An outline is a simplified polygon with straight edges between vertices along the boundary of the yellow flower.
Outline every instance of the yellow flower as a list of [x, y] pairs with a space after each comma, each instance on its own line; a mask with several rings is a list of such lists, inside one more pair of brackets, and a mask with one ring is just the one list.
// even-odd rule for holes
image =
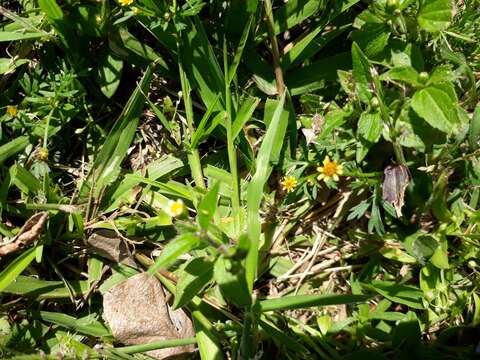
[[135, 15], [139, 14], [140, 10], [136, 7], [131, 7], [131, 8], [133, 15]]
[[37, 157], [40, 160], [45, 162], [48, 161], [49, 152], [48, 149], [42, 147], [42, 148], [39, 149]]
[[295, 187], [296, 187], [298, 182], [296, 178], [292, 176], [286, 176], [281, 182], [281, 183], [283, 190], [283, 191], [290, 192], [294, 191]]
[[322, 180], [327, 181], [331, 179], [335, 181], [339, 181], [339, 175], [342, 175], [343, 171], [343, 167], [342, 165], [337, 163], [335, 160], [331, 161], [329, 157], [327, 155], [323, 161], [323, 166], [319, 167], [317, 167], [317, 171], [320, 173], [317, 178], [318, 180]]
[[127, 6], [131, 5], [134, 1], [135, 0], [119, 0], [120, 5], [123, 6]]
[[185, 210], [185, 206], [182, 200], [180, 199], [179, 199], [175, 201], [173, 200], [169, 200], [165, 210], [167, 214], [173, 217], [175, 217], [179, 216], [183, 214]]
[[17, 106], [12, 105], [8, 105], [6, 111], [9, 116], [14, 117], [16, 116], [18, 112], [17, 107]]

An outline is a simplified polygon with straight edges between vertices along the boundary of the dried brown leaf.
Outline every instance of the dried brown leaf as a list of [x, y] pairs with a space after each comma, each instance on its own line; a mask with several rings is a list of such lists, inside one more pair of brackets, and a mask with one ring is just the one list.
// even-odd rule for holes
[[[185, 312], [181, 309], [172, 311], [165, 298], [164, 290], [160, 282], [153, 276], [147, 273], [140, 273], [117, 285], [105, 293], [103, 299], [104, 317], [109, 325], [116, 340], [127, 345], [135, 345], [170, 339], [179, 339], [194, 336], [195, 333], [192, 322]], [[192, 345], [163, 349], [146, 352], [150, 356], [161, 359], [192, 353], [196, 348]]]
[[389, 202], [393, 205], [396, 211], [398, 217], [402, 216], [401, 210], [404, 204], [404, 197], [405, 191], [409, 183], [410, 177], [409, 172], [407, 167], [403, 165], [396, 165], [394, 166], [390, 165], [385, 168], [384, 172], [385, 178], [382, 187], [382, 194], [384, 199]]
[[127, 245], [115, 232], [106, 230], [101, 230], [94, 233], [88, 238], [87, 242], [93, 251], [100, 256], [105, 258], [111, 261], [119, 263], [123, 263], [127, 265], [134, 266], [135, 264]]
[[18, 234], [6, 243], [0, 244], [0, 256], [4, 256], [11, 253], [16, 251], [30, 244], [37, 239], [42, 232], [45, 224], [48, 217], [48, 212], [41, 212], [35, 214], [28, 219], [20, 230]]

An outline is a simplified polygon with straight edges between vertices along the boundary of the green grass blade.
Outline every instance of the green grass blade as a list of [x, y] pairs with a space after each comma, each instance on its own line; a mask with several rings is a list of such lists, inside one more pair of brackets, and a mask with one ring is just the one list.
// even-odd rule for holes
[[150, 267], [149, 272], [152, 273], [156, 272], [159, 268], [165, 268], [176, 260], [182, 255], [188, 252], [194, 248], [199, 244], [200, 240], [195, 234], [190, 233], [182, 234], [168, 243], [162, 251], [160, 255], [156, 260], [154, 265]]
[[255, 97], [250, 97], [244, 101], [237, 112], [235, 119], [232, 125], [232, 135], [233, 139], [236, 139], [246, 122], [251, 119], [252, 116], [260, 101], [260, 99]]
[[27, 136], [20, 136], [1, 146], [0, 147], [0, 166], [7, 159], [12, 156], [23, 150], [29, 143], [29, 137]]
[[249, 232], [250, 246], [246, 260], [246, 277], [249, 290], [252, 291], [256, 275], [261, 227], [259, 211], [263, 194], [263, 189], [268, 177], [270, 165], [270, 160], [274, 146], [275, 147], [275, 140], [279, 141], [283, 141], [283, 134], [279, 134], [279, 127], [285, 131], [285, 126], [280, 126], [285, 100], [285, 92], [281, 97], [260, 148], [256, 161], [256, 170], [247, 190], [247, 223]]
[[298, 309], [312, 307], [333, 305], [348, 304], [367, 301], [370, 297], [369, 296], [359, 295], [344, 295], [328, 294], [326, 295], [302, 295], [282, 297], [281, 298], [264, 300], [259, 302], [258, 305], [261, 312]]
[[91, 316], [89, 316], [82, 318], [77, 318], [61, 313], [54, 312], [40, 311], [39, 314], [40, 319], [47, 322], [62, 326], [68, 329], [76, 331], [83, 334], [96, 337], [100, 337], [111, 336], [110, 330], [106, 326], [100, 322], [96, 320]]
[[[20, 275], [4, 289], [3, 292], [11, 294], [33, 297], [40, 299], [53, 299], [70, 298], [70, 292], [62, 281], [52, 281], [42, 280], [32, 277]], [[82, 295], [88, 292], [89, 286], [87, 281], [71, 281], [70, 284], [75, 295]]]
[[148, 90], [152, 77], [152, 68], [150, 65], [146, 70], [138, 86], [129, 99], [119, 118], [108, 135], [93, 165], [93, 172], [95, 179], [96, 193], [100, 192], [105, 186], [114, 181], [118, 174], [120, 169], [120, 165], [126, 155], [126, 152], [134, 136], [139, 119], [140, 114], [143, 109], [145, 101], [143, 94]]
[[43, 38], [42, 37], [48, 36], [44, 33], [38, 32], [11, 32], [3, 31], [5, 32], [0, 32], [0, 42], [5, 42], [22, 40]]
[[19, 256], [7, 265], [7, 266], [0, 274], [0, 292], [2, 292], [23, 272], [28, 265], [32, 262], [36, 255], [36, 247], [33, 247], [23, 252], [20, 256]]

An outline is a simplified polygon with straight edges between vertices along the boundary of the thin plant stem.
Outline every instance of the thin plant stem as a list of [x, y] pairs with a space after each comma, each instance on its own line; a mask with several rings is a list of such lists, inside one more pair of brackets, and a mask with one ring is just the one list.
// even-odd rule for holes
[[274, 29], [274, 21], [272, 8], [272, 4], [271, 0], [264, 0], [264, 5], [266, 17], [267, 24], [272, 50], [273, 59], [277, 91], [279, 97], [283, 94], [285, 87], [283, 76], [283, 72], [280, 63], [280, 53]]
[[160, 349], [182, 346], [194, 344], [197, 342], [195, 337], [187, 337], [189, 338], [177, 339], [173, 339], [163, 340], [145, 344], [135, 345], [115, 348], [115, 350], [128, 354], [132, 354], [145, 352]]
[[230, 171], [232, 179], [232, 185], [233, 189], [232, 194], [232, 208], [234, 220], [234, 228], [235, 234], [239, 234], [239, 232], [242, 227], [241, 223], [240, 202], [240, 194], [238, 173], [237, 158], [232, 130], [232, 122], [231, 95], [229, 74], [226, 39], [224, 37], [224, 62], [225, 84], [225, 100], [226, 104], [225, 121], [225, 125], [227, 136], [227, 147]]

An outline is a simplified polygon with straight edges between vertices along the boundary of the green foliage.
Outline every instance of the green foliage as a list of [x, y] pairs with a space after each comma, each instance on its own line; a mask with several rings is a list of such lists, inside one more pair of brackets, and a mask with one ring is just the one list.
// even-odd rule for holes
[[[283, 358], [298, 359], [473, 358], [478, 344], [475, 327], [480, 323], [479, 271], [480, 241], [480, 107], [478, 100], [480, 61], [479, 1], [434, 0], [309, 0], [155, 1], [151, 0], [117, 1], [6, 0], [0, 4], [0, 252], [1, 271], [0, 350], [1, 358], [48, 358], [60, 352], [65, 358], [146, 359], [145, 351], [194, 343], [201, 359]], [[173, 309], [186, 308], [194, 323], [196, 337], [129, 346], [117, 342], [102, 317], [102, 294], [141, 270], [160, 278]], [[100, 252], [90, 244], [90, 236], [107, 232], [121, 245]], [[37, 228], [27, 222], [39, 211], [49, 212], [47, 223]]]

